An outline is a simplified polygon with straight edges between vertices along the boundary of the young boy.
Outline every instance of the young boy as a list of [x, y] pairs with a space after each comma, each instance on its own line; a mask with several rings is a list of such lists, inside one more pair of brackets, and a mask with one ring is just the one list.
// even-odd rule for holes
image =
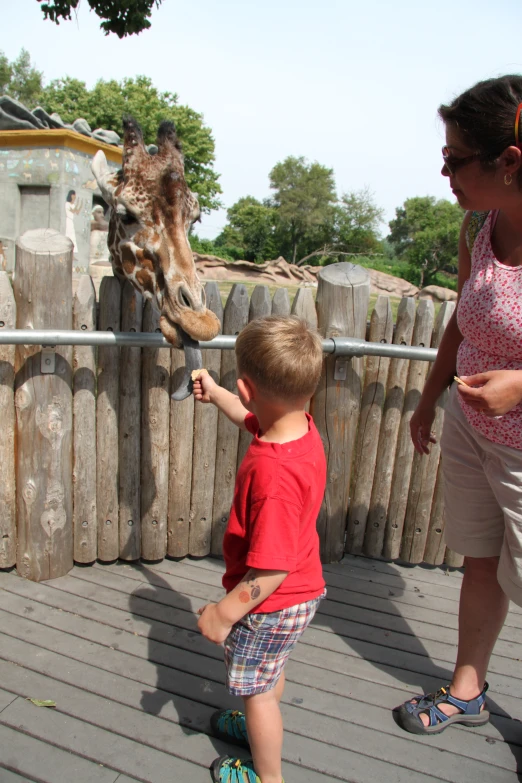
[[243, 698], [245, 713], [228, 710], [216, 713], [211, 720], [215, 735], [225, 740], [251, 748], [252, 760], [242, 761], [225, 756], [214, 761], [211, 770], [215, 783], [282, 783], [281, 760], [283, 729], [279, 704], [284, 688], [284, 666], [291, 651], [313, 617], [325, 590], [316, 524], [326, 484], [326, 463], [321, 439], [305, 407], [319, 381], [323, 361], [321, 339], [298, 318], [273, 316], [248, 323], [236, 340], [239, 397], [217, 385], [205, 370], [194, 382], [195, 399], [216, 405], [231, 421], [254, 436], [237, 474], [233, 503], [223, 543], [226, 570], [222, 581], [227, 594], [218, 604], [210, 603], [200, 609], [198, 626], [205, 637], [219, 645], [224, 642], [228, 691]]

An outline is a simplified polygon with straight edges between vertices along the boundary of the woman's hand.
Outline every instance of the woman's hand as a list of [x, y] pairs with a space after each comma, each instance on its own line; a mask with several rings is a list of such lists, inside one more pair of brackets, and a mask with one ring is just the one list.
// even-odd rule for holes
[[436, 439], [431, 429], [435, 416], [435, 408], [431, 406], [425, 406], [419, 404], [410, 421], [410, 432], [413, 444], [416, 451], [421, 454], [429, 454], [429, 447], [430, 443], [436, 443]]
[[522, 370], [496, 370], [469, 376], [460, 376], [467, 386], [459, 385], [458, 392], [469, 406], [475, 410], [481, 412], [490, 417], [500, 416], [511, 410], [522, 401]]

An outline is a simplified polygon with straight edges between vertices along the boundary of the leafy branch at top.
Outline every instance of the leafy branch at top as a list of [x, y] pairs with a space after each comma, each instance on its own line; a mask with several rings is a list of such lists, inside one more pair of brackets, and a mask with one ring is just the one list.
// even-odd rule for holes
[[[149, 19], [154, 6], [158, 8], [163, 0], [87, 0], [89, 7], [103, 20], [100, 26], [107, 36], [110, 33], [115, 33], [120, 39], [126, 36], [140, 33], [151, 26]], [[51, 0], [51, 2], [44, 2], [37, 0], [41, 5], [45, 20], [49, 19], [57, 24], [62, 20], [70, 20], [72, 10], [76, 10], [81, 0]]]

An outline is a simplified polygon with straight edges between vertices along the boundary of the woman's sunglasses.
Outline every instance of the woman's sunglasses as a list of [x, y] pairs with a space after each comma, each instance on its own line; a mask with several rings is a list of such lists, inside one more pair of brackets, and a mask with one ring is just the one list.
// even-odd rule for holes
[[452, 176], [463, 166], [482, 156], [479, 152], [475, 154], [463, 157], [459, 157], [451, 155], [449, 146], [442, 146], [442, 155], [445, 167], [449, 175]]

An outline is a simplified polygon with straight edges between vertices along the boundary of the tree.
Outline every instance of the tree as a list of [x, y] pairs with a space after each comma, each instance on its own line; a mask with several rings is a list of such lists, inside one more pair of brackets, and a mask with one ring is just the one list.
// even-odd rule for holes
[[442, 271], [455, 274], [458, 270], [458, 246], [460, 228], [464, 212], [458, 205], [443, 199], [438, 201], [433, 196], [408, 198], [402, 207], [396, 208], [396, 218], [389, 223], [390, 231], [388, 238], [394, 249], [397, 257], [407, 261], [418, 273], [420, 287], [434, 279], [437, 272]]
[[302, 255], [308, 250], [303, 244], [305, 237], [320, 226], [333, 223], [336, 198], [333, 170], [325, 167], [316, 162], [308, 164], [304, 158], [291, 156], [276, 164], [270, 173], [270, 187], [275, 191], [272, 204], [277, 211], [279, 224], [277, 233], [280, 249], [291, 256], [292, 263], [296, 262], [298, 247]]
[[0, 94], [4, 94], [16, 99], [32, 110], [38, 105], [43, 89], [43, 74], [31, 65], [30, 53], [22, 48], [17, 59], [10, 62], [3, 52], [0, 52]]
[[359, 191], [353, 191], [343, 195], [336, 211], [336, 243], [339, 250], [358, 254], [379, 252], [380, 247], [379, 229], [384, 217], [384, 210], [376, 205], [372, 194], [367, 187]]
[[[159, 7], [163, 0], [87, 0], [90, 7], [103, 21], [100, 26], [106, 35], [113, 32], [120, 38], [139, 33], [151, 26], [149, 19], [154, 6]], [[62, 20], [71, 20], [71, 10], [76, 10], [79, 4], [79, 0], [52, 0], [48, 2], [44, 2], [41, 6], [45, 19], [49, 19], [57, 24]], [[42, 0], [36, 1], [42, 4]]]
[[376, 205], [369, 189], [345, 193], [333, 208], [331, 218], [306, 234], [301, 246], [308, 245], [307, 254], [296, 263], [301, 264], [305, 262], [314, 264], [333, 263], [340, 260], [346, 255], [383, 254], [382, 241], [379, 235], [379, 227], [383, 220], [384, 210]]
[[250, 196], [246, 196], [238, 200], [227, 212], [228, 224], [214, 242], [216, 247], [225, 246], [239, 247], [243, 249], [243, 259], [259, 262], [276, 257], [275, 230], [277, 218], [275, 209]]
[[49, 113], [57, 112], [65, 123], [70, 123], [80, 117], [84, 118], [94, 130], [100, 127], [121, 133], [121, 122], [123, 114], [130, 114], [141, 124], [146, 144], [154, 143], [158, 127], [162, 120], [173, 120], [182, 144], [185, 157], [185, 172], [188, 186], [198, 194], [201, 208], [206, 212], [221, 206], [218, 195], [222, 191], [218, 181], [219, 176], [214, 170], [215, 146], [211, 131], [204, 123], [202, 115], [187, 106], [179, 104], [177, 94], [169, 92], [159, 92], [148, 77], [125, 78], [122, 82], [99, 80], [91, 91], [87, 89], [85, 82], [69, 77], [53, 81], [43, 90], [42, 105]]

